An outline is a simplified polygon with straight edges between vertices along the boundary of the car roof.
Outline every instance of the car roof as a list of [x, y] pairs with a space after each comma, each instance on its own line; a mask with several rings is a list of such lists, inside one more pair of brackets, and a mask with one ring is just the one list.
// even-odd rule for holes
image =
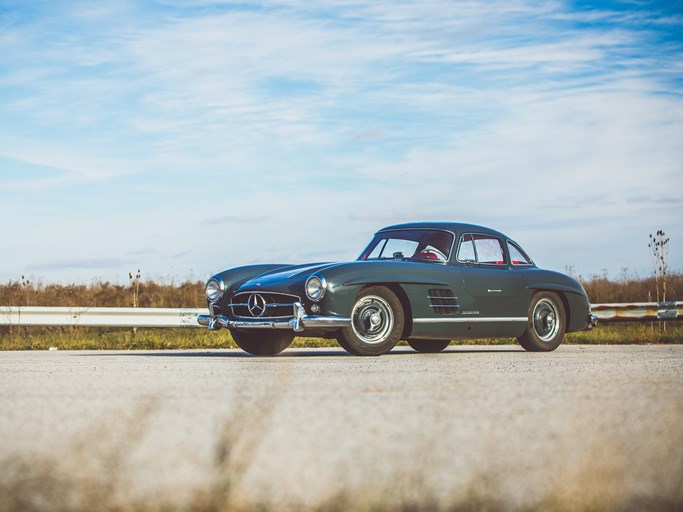
[[449, 222], [413, 222], [388, 226], [378, 231], [379, 232], [398, 229], [436, 229], [450, 231], [458, 235], [464, 233], [471, 233], [490, 234], [505, 239], [509, 237], [500, 232], [487, 227], [474, 224]]

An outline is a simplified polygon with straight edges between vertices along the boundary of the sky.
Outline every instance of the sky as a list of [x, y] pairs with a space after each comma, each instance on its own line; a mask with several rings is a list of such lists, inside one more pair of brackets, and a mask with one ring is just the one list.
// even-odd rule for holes
[[496, 228], [520, 243], [539, 266], [580, 275], [648, 276], [653, 272], [647, 237], [662, 228], [669, 238], [669, 269], [683, 272], [683, 1], [379, 0], [269, 0], [249, 2], [211, 0], [83, 1], [0, 0], [0, 217], [0, 282], [21, 280], [65, 283], [104, 280], [125, 283], [140, 268], [143, 279], [202, 280], [224, 268], [260, 262], [293, 263], [354, 260], [377, 230], [389, 224], [414, 221], [462, 221]]

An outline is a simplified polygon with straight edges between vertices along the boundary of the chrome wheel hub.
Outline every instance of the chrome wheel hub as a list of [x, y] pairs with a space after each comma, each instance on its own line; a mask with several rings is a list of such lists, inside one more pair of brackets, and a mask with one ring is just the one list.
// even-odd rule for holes
[[364, 343], [372, 345], [384, 342], [390, 334], [394, 325], [394, 317], [392, 309], [384, 299], [378, 296], [366, 296], [359, 300], [354, 306], [352, 313], [352, 327], [357, 337]]
[[559, 329], [558, 314], [556, 305], [551, 301], [547, 299], [540, 299], [534, 308], [533, 315], [533, 324], [534, 330], [539, 339], [544, 342], [551, 342], [557, 334]]

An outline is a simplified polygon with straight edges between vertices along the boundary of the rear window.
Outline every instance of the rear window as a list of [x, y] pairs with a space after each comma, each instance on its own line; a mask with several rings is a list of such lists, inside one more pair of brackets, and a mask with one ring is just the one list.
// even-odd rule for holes
[[530, 259], [517, 245], [510, 241], [507, 242], [508, 250], [510, 257], [512, 265], [531, 265], [532, 263]]

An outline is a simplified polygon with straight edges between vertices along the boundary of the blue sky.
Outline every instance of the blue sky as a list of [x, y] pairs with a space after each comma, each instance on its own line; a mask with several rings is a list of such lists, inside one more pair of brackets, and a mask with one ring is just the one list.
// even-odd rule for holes
[[584, 277], [607, 270], [615, 278], [625, 268], [644, 277], [652, 271], [647, 236], [662, 228], [670, 237], [670, 267], [683, 272], [683, 1], [576, 2], [511, 0], [333, 1], [276, 0], [256, 2], [159, 0], [143, 2], [40, 1], [0, 0], [0, 214], [4, 220], [0, 257], [0, 281], [19, 280], [22, 274], [49, 282], [127, 281], [129, 271], [142, 270], [143, 277], [203, 278], [226, 267], [257, 262], [334, 261], [355, 258], [375, 231], [387, 224], [419, 220], [464, 221], [492, 226], [515, 238], [541, 266], [561, 270], [570, 265]]

